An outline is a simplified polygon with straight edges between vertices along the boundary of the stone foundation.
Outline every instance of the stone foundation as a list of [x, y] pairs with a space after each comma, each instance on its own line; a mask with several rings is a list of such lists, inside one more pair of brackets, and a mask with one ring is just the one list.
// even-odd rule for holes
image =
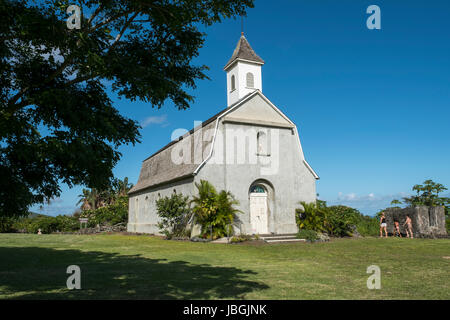
[[392, 235], [394, 231], [394, 221], [397, 220], [400, 225], [400, 231], [403, 236], [406, 236], [406, 226], [402, 225], [406, 222], [406, 214], [412, 219], [413, 236], [419, 238], [436, 238], [447, 237], [445, 221], [445, 211], [444, 207], [438, 207], [416, 206], [417, 207], [403, 208], [390, 208], [385, 210], [385, 213], [388, 233]]

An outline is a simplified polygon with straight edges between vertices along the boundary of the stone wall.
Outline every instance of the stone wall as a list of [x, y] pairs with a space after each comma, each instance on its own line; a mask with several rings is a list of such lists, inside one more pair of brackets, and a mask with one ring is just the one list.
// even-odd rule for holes
[[399, 221], [400, 227], [400, 231], [402, 235], [406, 235], [406, 226], [403, 226], [406, 220], [406, 215], [409, 215], [412, 221], [413, 233], [414, 237], [426, 238], [445, 237], [447, 236], [445, 221], [445, 211], [444, 207], [438, 207], [416, 206], [418, 207], [404, 208], [390, 208], [385, 210], [385, 213], [388, 233], [392, 235], [394, 231], [394, 222], [395, 220]]

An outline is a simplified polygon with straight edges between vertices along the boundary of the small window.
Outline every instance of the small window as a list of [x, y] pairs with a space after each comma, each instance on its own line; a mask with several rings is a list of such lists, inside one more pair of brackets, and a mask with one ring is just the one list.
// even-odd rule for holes
[[246, 79], [247, 87], [250, 88], [254, 88], [254, 75], [250, 72], [246, 74]]
[[235, 80], [235, 76], [233, 74], [231, 77], [231, 91], [234, 91], [236, 88]]
[[256, 185], [251, 188], [251, 193], [265, 193], [265, 191], [264, 187], [263, 187], [259, 185]]
[[267, 154], [267, 143], [266, 134], [263, 132], [258, 132], [257, 135], [257, 153], [261, 155]]

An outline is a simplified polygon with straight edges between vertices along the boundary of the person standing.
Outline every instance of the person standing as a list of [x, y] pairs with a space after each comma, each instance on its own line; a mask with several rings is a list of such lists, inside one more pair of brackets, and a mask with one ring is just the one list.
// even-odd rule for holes
[[410, 215], [406, 215], [406, 220], [403, 226], [406, 226], [406, 231], [407, 237], [413, 238], [412, 223], [412, 221], [410, 217], [408, 216]]
[[399, 222], [396, 220], [394, 220], [394, 238], [395, 236], [402, 237], [401, 233], [400, 232]]
[[387, 228], [386, 219], [384, 213], [384, 212], [381, 213], [380, 222], [380, 237], [383, 237], [383, 229], [384, 231], [386, 239], [388, 237], [387, 232]]

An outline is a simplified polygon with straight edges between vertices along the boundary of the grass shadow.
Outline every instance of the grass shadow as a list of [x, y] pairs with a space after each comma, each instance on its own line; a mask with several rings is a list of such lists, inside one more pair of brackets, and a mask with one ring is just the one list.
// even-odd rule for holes
[[[254, 291], [268, 289], [267, 285], [247, 279], [251, 275], [256, 275], [254, 271], [241, 269], [233, 267], [218, 267], [205, 264], [193, 264], [183, 261], [168, 261], [164, 259], [152, 259], [136, 255], [122, 255], [95, 251], [59, 250], [49, 248], [29, 247], [2, 247], [0, 251], [0, 298], [27, 299], [241, 299], [248, 293]], [[70, 274], [65, 273], [68, 265], [78, 265], [81, 269], [81, 290], [67, 290], [66, 281]]]

